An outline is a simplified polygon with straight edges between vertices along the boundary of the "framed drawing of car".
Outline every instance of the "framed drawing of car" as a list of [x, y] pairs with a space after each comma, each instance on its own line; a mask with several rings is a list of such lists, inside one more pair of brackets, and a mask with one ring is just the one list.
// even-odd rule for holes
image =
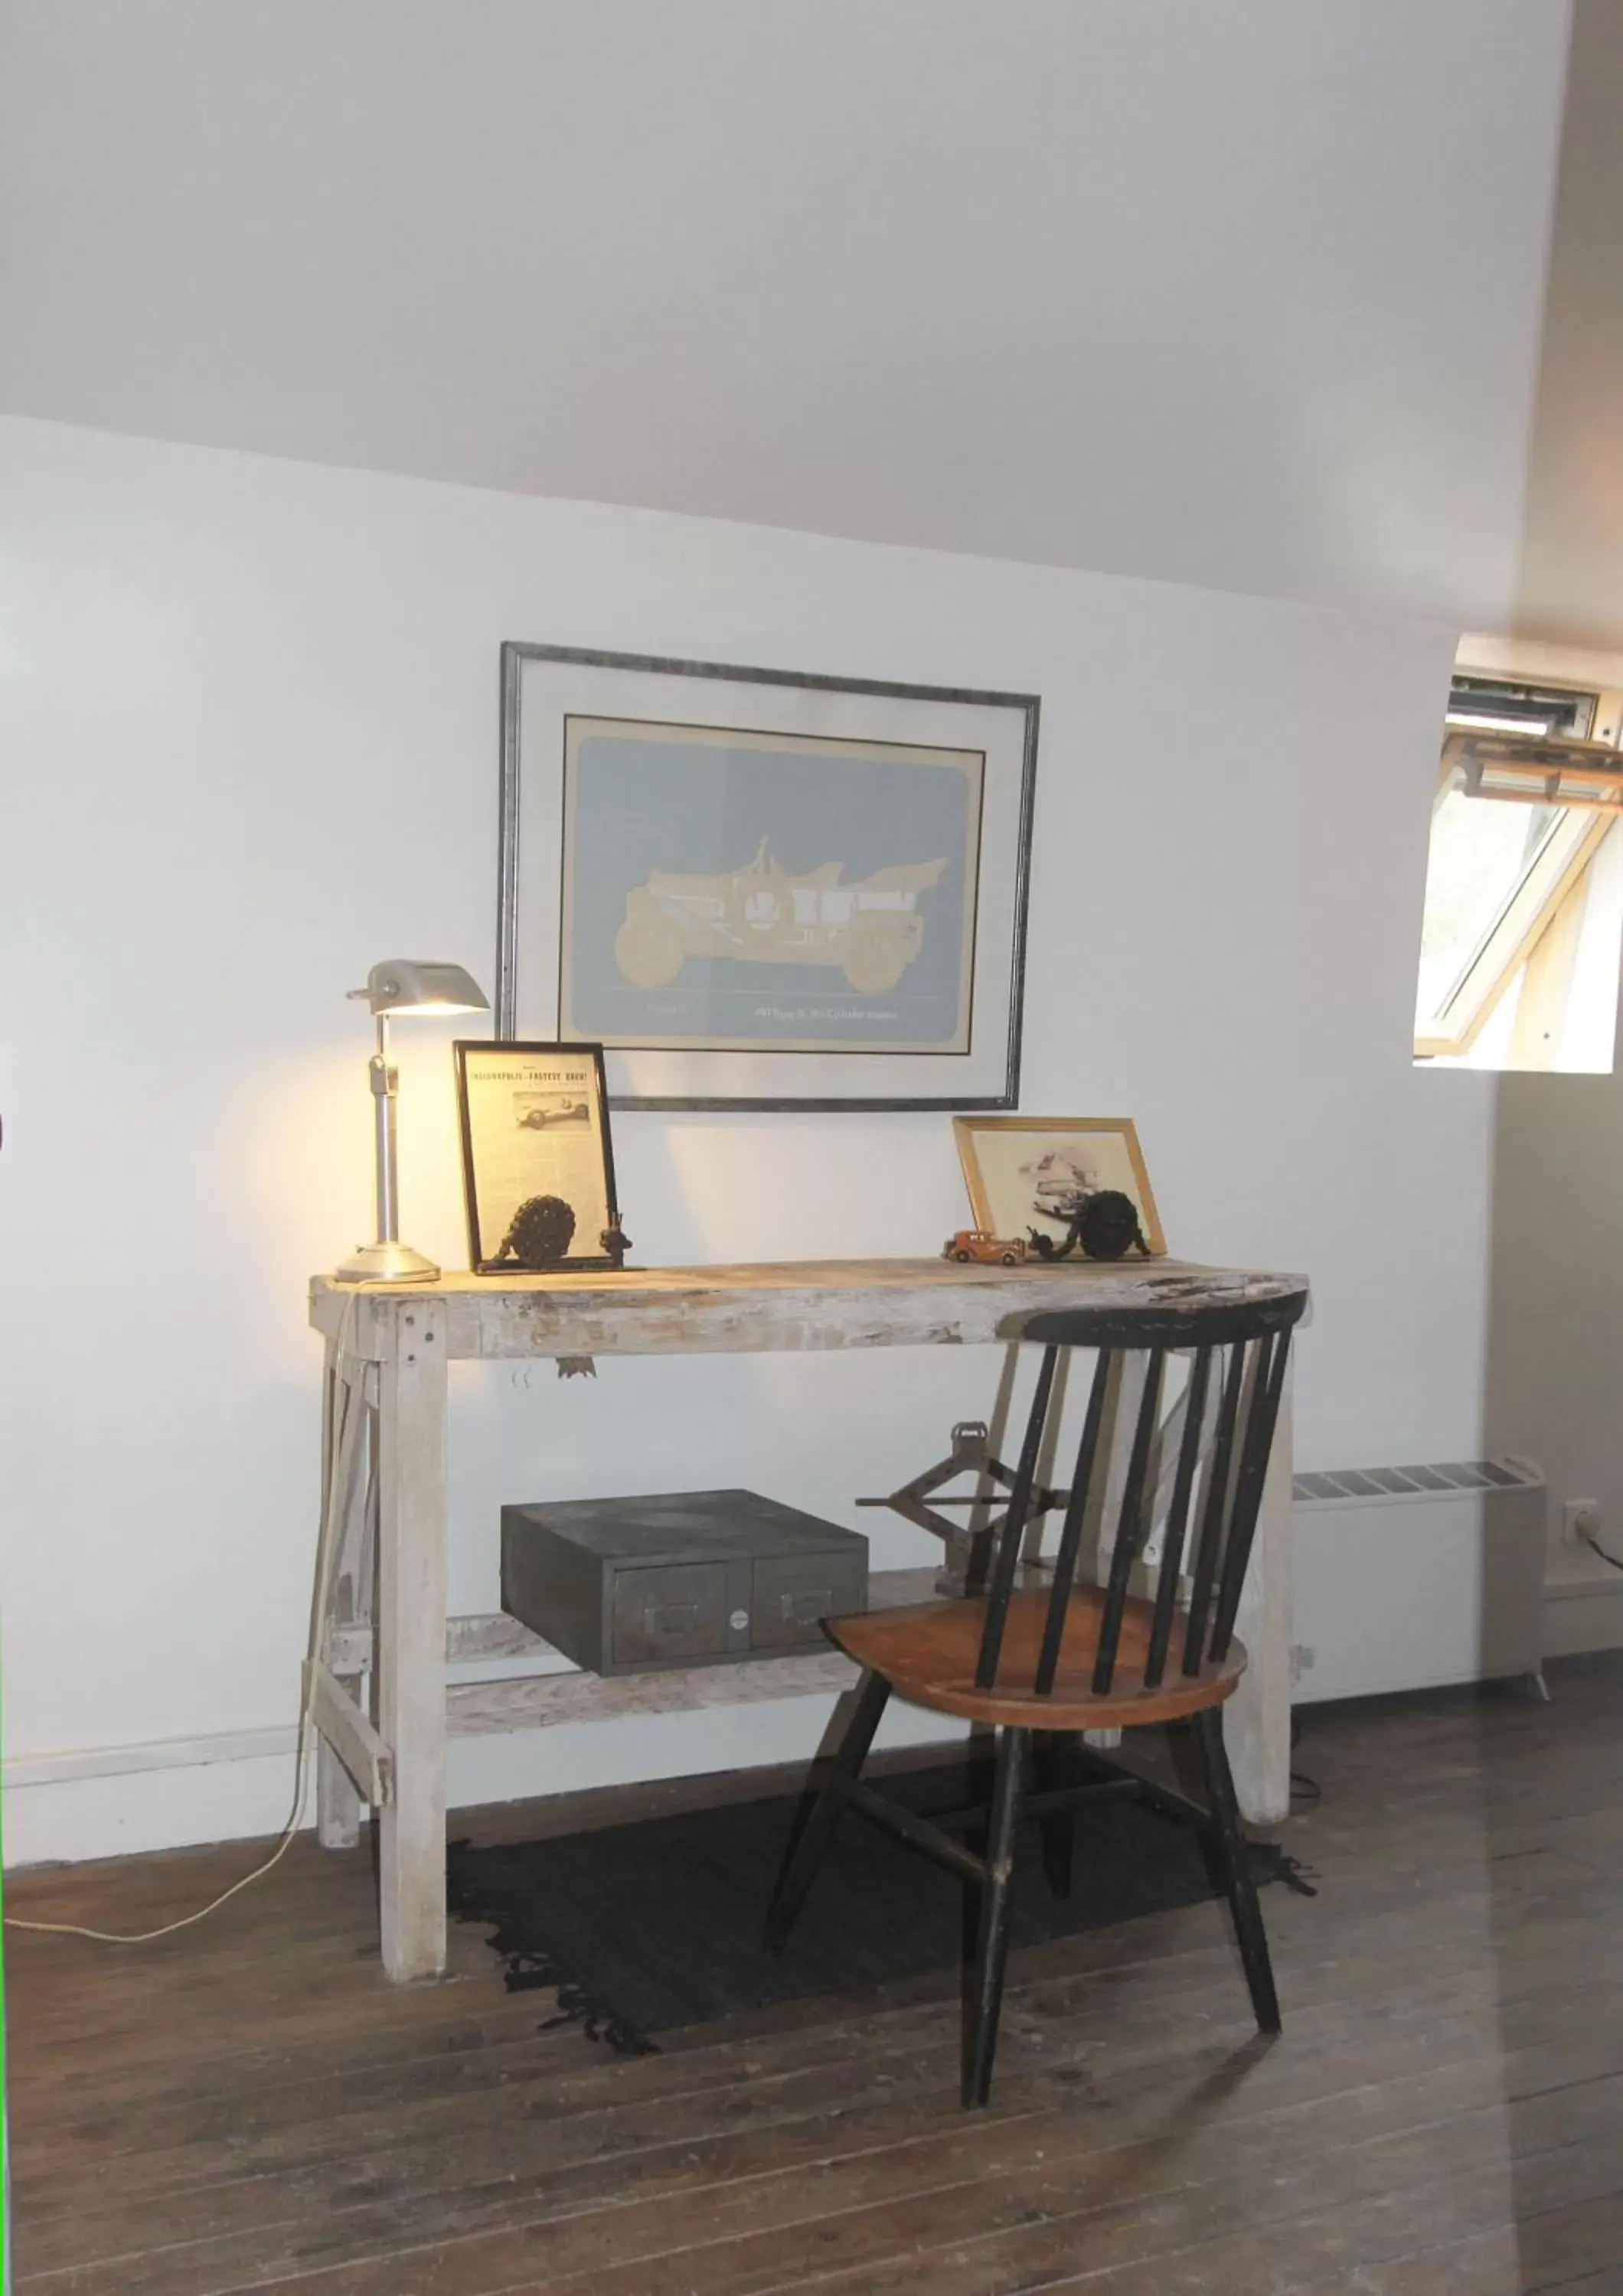
[[513, 644], [504, 646], [497, 1027], [499, 1038], [535, 1032], [604, 1046], [612, 1104], [658, 1108], [1008, 1108], [1016, 1105], [1038, 701], [1033, 696], [930, 687]]
[[1065, 1248], [1089, 1201], [1108, 1194], [1126, 1201], [1145, 1249], [1153, 1256], [1164, 1256], [1167, 1248], [1135, 1126], [1131, 1119], [1020, 1117], [957, 1118], [952, 1129], [977, 1230], [1008, 1237], [1024, 1237], [1039, 1257], [1050, 1257]]

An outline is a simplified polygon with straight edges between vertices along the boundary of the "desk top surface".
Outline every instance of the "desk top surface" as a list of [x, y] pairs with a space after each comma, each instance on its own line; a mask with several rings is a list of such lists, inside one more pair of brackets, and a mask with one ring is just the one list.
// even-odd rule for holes
[[1013, 1267], [961, 1264], [939, 1258], [882, 1258], [536, 1272], [506, 1271], [495, 1275], [450, 1270], [431, 1283], [348, 1284], [321, 1275], [311, 1279], [312, 1293], [475, 1300], [565, 1298], [624, 1305], [655, 1299], [667, 1304], [674, 1294], [943, 1291], [962, 1287], [1025, 1297], [1036, 1291], [1085, 1304], [1146, 1303], [1174, 1297], [1181, 1304], [1202, 1296], [1223, 1301], [1270, 1299], [1302, 1288], [1306, 1279], [1298, 1275], [1218, 1267], [1166, 1257], [1133, 1255], [1118, 1260], [1030, 1260]]
[[449, 1273], [430, 1283], [353, 1286], [320, 1275], [311, 1281], [311, 1321], [334, 1331], [347, 1300], [375, 1301], [391, 1315], [404, 1302], [437, 1303], [447, 1326], [447, 1353], [453, 1357], [616, 1353], [721, 1352], [902, 1344], [974, 1344], [1013, 1338], [1031, 1315], [1069, 1307], [1151, 1309], [1261, 1302], [1305, 1289], [1306, 1279], [1297, 1275], [1207, 1267], [1166, 1257], [1034, 1263], [1010, 1268], [961, 1265], [939, 1259], [868, 1259], [490, 1275]]

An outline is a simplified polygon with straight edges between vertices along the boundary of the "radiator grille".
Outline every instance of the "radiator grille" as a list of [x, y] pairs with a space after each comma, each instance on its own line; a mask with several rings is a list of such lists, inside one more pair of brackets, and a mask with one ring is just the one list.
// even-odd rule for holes
[[1298, 1502], [1397, 1497], [1527, 1487], [1543, 1480], [1537, 1472], [1520, 1460], [1498, 1458], [1393, 1467], [1368, 1467], [1297, 1473], [1293, 1478], [1293, 1498]]

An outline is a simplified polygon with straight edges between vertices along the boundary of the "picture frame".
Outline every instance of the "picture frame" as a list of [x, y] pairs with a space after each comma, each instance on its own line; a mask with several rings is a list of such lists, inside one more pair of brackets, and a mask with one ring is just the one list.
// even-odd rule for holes
[[956, 1118], [952, 1129], [976, 1228], [1016, 1240], [1034, 1230], [1059, 1243], [1066, 1233], [1067, 1215], [1089, 1190], [1117, 1189], [1133, 1200], [1150, 1255], [1165, 1256], [1167, 1249], [1134, 1123], [1127, 1118], [1068, 1118], [1020, 1115]]
[[[613, 1267], [621, 1265], [625, 1246], [621, 1235], [602, 1047], [590, 1045], [479, 1039], [453, 1044], [470, 1267], [478, 1275]], [[531, 1210], [527, 1224], [520, 1224], [520, 1214], [550, 1198], [569, 1213]], [[538, 1256], [531, 1245], [539, 1234], [547, 1246]]]
[[1017, 1106], [1039, 697], [511, 642], [503, 646], [496, 1022], [498, 1036], [602, 1044], [612, 1107], [661, 1110], [997, 1110]]

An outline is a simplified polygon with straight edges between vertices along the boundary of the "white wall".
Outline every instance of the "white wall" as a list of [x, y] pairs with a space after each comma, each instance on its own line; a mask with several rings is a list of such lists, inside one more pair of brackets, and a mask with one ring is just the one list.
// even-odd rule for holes
[[[304, 1325], [304, 1282], [364, 1233], [369, 1201], [366, 1033], [342, 994], [378, 956], [422, 953], [491, 970], [498, 642], [510, 637], [1042, 693], [1024, 1107], [1135, 1115], [1174, 1250], [1308, 1271], [1317, 1308], [1300, 1354], [1298, 1449], [1306, 1464], [1468, 1454], [1479, 1440], [1491, 1098], [1487, 1078], [1415, 1076], [1408, 1042], [1429, 799], [1454, 632], [1152, 584], [354, 473], [12, 421], [0, 422], [4, 1023], [0, 1253], [6, 1272], [4, 1601], [8, 1851], [21, 1859], [270, 1828], [287, 1786], [284, 1757], [124, 1774], [119, 1747], [274, 1751], [294, 1710], [316, 1498], [317, 1345]], [[492, 1608], [499, 1500], [740, 1479], [837, 1516], [939, 1454], [950, 1422], [985, 1408], [993, 1362], [927, 1350], [875, 1357], [605, 1364], [596, 1386], [466, 1366], [457, 1377], [453, 1445], [455, 1605]], [[964, 1215], [944, 1118], [624, 1117], [615, 1138], [628, 1226], [648, 1260], [928, 1250]], [[461, 1797], [806, 1752], [820, 1709], [799, 1703], [464, 1746], [454, 1784]], [[463, 1258], [446, 1028], [400, 1031], [405, 1233], [450, 1265]], [[899, 1527], [880, 1559], [927, 1555]]]
[[1623, 12], [1613, 0], [1574, 0], [1536, 389], [1525, 466], [1526, 512], [1512, 612], [1518, 633], [1578, 645], [1618, 647], [1623, 641], [1623, 490], [1617, 483], [1619, 375], [1623, 370], [1623, 268], [1617, 258], [1617, 220], [1623, 205]]
[[1492, 1228], [1491, 1334], [1487, 1384], [1487, 1432], [1493, 1447], [1525, 1453], [1545, 1468], [1551, 1490], [1545, 1642], [1552, 1653], [1623, 1644], [1623, 1577], [1585, 1548], [1562, 1543], [1564, 1502], [1583, 1497], [1598, 1503], [1601, 1543], [1623, 1557], [1623, 1447], [1619, 1444], [1619, 1365], [1623, 1363], [1623, 1067], [1605, 1075], [1506, 1075], [1498, 1091]]
[[[1586, 1065], [1602, 1049], [1611, 1074], [1505, 1075], [1497, 1095], [1487, 1428], [1490, 1445], [1530, 1455], [1549, 1477], [1550, 1514], [1545, 1636], [1550, 1653], [1623, 1645], [1623, 1574], [1562, 1538], [1563, 1504], [1580, 1497], [1598, 1503], [1602, 1543], [1623, 1556], [1623, 1444], [1619, 1443], [1619, 1366], [1623, 1362], [1623, 1070], [1600, 1013], [1617, 998], [1615, 952], [1607, 979], [1596, 961], [1619, 895], [1619, 828], [1603, 849], [1586, 915], [1588, 967], [1579, 979]], [[1536, 675], [1623, 682], [1623, 493], [1618, 482], [1617, 382], [1623, 357], [1623, 275], [1617, 259], [1617, 221], [1623, 193], [1623, 14], [1611, 0], [1576, 0], [1537, 393], [1529, 445], [1527, 510], [1512, 643], [1499, 655]], [[1470, 659], [1492, 664], [1493, 644], [1471, 637]]]

